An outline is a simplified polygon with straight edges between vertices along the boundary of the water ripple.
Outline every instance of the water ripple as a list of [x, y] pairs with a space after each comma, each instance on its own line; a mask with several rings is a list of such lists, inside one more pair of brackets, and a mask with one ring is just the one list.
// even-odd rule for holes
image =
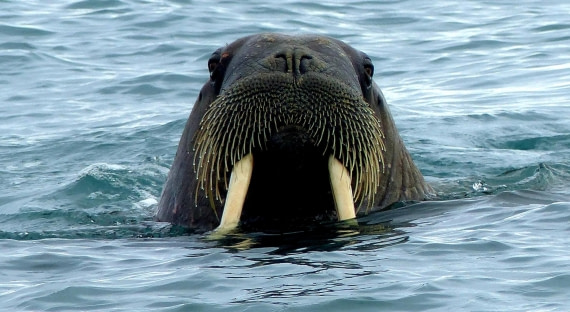
[[[520, 3], [481, 1], [342, 1], [321, 3], [292, 0], [275, 3], [259, 0], [253, 2], [227, 1], [214, 4], [204, 0], [137, 1], [123, 0], [45, 2], [6, 0], [0, 14], [0, 142], [0, 273], [0, 310], [251, 311], [331, 311], [356, 309], [366, 311], [454, 310], [469, 311], [568, 311], [570, 172], [569, 153], [569, 7], [565, 1], [553, 0]], [[188, 233], [185, 229], [151, 220], [186, 120], [202, 85], [208, 81], [207, 61], [213, 51], [244, 35], [266, 31], [324, 34], [343, 40], [368, 54], [375, 64], [375, 81], [384, 91], [402, 138], [429, 182], [438, 190], [438, 197], [428, 202], [401, 204], [359, 219], [359, 225], [325, 225], [283, 233], [240, 233], [220, 239]]]
[[19, 38], [24, 37], [22, 38], [31, 37], [42, 37], [52, 35], [54, 34], [54, 32], [36, 27], [28, 26], [18, 26], [6, 24], [0, 24], [0, 34], [7, 36], [17, 37]]

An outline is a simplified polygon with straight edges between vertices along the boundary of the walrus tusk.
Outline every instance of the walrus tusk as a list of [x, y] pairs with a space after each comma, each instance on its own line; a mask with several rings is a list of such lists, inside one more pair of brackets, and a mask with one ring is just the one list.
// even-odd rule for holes
[[351, 185], [351, 178], [349, 173], [343, 164], [332, 155], [329, 158], [328, 164], [331, 186], [339, 221], [356, 218], [352, 190]]
[[226, 232], [236, 228], [239, 222], [253, 171], [253, 155], [250, 153], [234, 164], [231, 174], [228, 190], [220, 224], [217, 228], [216, 231]]

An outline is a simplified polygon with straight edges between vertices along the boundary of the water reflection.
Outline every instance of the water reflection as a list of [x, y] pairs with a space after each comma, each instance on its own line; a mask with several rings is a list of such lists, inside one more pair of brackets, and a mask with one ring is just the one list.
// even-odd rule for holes
[[281, 254], [302, 253], [312, 251], [334, 251], [342, 248], [347, 249], [366, 250], [377, 249], [406, 242], [408, 238], [404, 228], [414, 226], [413, 223], [407, 222], [394, 223], [383, 216], [381, 211], [356, 220], [350, 220], [346, 222], [323, 224], [288, 231], [256, 232], [244, 232], [240, 231], [224, 235], [207, 234], [204, 239], [215, 242], [216, 246], [224, 248], [230, 251], [240, 251], [255, 248], [275, 247], [269, 254]]

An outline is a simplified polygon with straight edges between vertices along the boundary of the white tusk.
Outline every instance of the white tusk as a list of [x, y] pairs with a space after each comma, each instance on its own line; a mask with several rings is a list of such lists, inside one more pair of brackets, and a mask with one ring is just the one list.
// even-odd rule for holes
[[253, 155], [250, 153], [234, 164], [231, 175], [227, 194], [220, 224], [215, 230], [218, 231], [227, 232], [237, 227], [240, 219], [243, 207], [249, 186], [253, 170]]
[[351, 185], [351, 178], [349, 173], [343, 164], [332, 155], [330, 155], [328, 164], [331, 186], [339, 221], [356, 218], [352, 190]]

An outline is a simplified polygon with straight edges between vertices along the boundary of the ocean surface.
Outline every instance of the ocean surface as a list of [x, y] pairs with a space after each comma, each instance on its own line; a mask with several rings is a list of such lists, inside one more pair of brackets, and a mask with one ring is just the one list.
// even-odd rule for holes
[[[337, 1], [314, 3], [300, 1], [82, 0], [40, 1], [0, 0], [0, 311], [570, 311], [570, 2], [565, 0], [381, 1]], [[242, 233], [217, 240], [152, 220], [154, 212], [188, 115], [203, 83], [208, 79], [207, 60], [215, 49], [246, 35], [260, 32], [313, 33], [336, 37], [369, 54], [375, 65], [375, 80], [385, 94], [401, 134], [417, 165], [438, 193], [436, 200], [398, 207], [361, 218], [357, 230], [326, 226], [285, 234]]]

